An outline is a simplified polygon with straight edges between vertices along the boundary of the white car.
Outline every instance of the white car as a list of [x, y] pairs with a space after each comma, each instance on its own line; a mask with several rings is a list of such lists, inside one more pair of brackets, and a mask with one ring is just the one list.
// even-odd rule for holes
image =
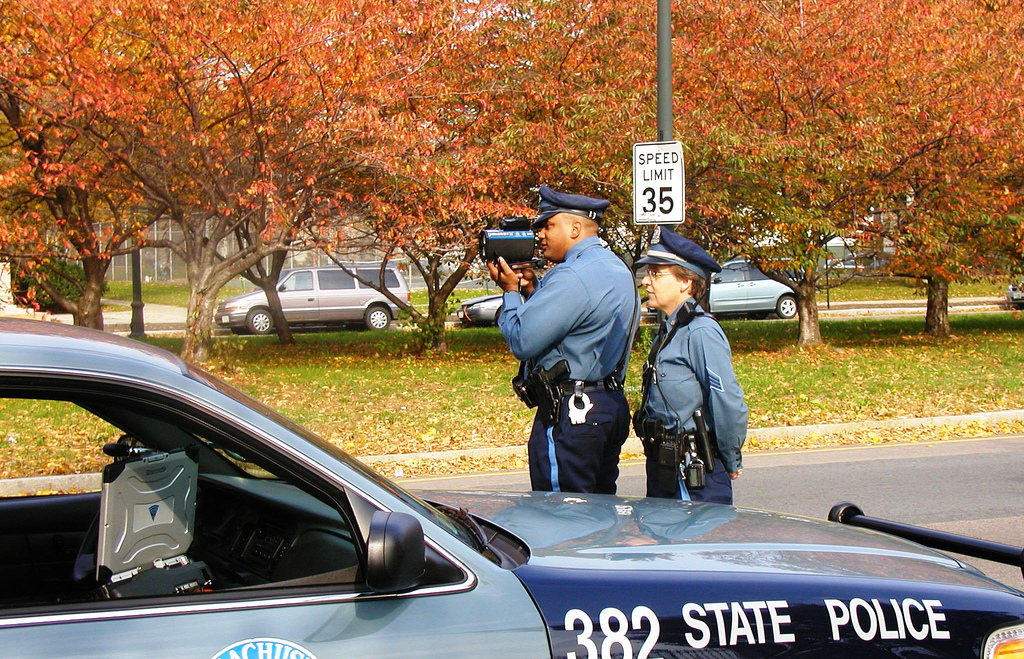
[[463, 325], [467, 326], [478, 325], [495, 325], [503, 303], [503, 295], [499, 293], [466, 299], [457, 310], [457, 316]]
[[[380, 285], [380, 268], [378, 264], [349, 265], [358, 278], [336, 266], [297, 268], [282, 271], [277, 288], [285, 319], [292, 326], [320, 326], [361, 323], [369, 330], [385, 330], [397, 315], [399, 307], [370, 284]], [[226, 299], [219, 304], [215, 317], [218, 325], [235, 333], [268, 334], [275, 330], [265, 291], [258, 289]], [[385, 287], [394, 295], [409, 302], [411, 298], [408, 284], [400, 271], [394, 265], [384, 268]]]
[[1007, 304], [1012, 308], [1024, 308], [1024, 279], [1010, 284], [1006, 292], [1006, 296]]
[[735, 259], [725, 263], [721, 272], [712, 277], [709, 296], [710, 313], [723, 315], [730, 314], [767, 315], [774, 312], [779, 318], [790, 319], [797, 315], [796, 297], [789, 287], [771, 279], [744, 259]]

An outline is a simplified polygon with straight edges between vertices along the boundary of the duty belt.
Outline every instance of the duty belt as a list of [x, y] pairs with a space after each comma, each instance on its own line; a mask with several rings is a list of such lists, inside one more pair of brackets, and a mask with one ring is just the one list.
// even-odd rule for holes
[[604, 380], [594, 381], [582, 381], [582, 389], [577, 389], [576, 386], [579, 381], [573, 380], [564, 380], [556, 384], [563, 396], [571, 395], [579, 391], [587, 393], [599, 391], [620, 391], [621, 389], [617, 382], [609, 383]]

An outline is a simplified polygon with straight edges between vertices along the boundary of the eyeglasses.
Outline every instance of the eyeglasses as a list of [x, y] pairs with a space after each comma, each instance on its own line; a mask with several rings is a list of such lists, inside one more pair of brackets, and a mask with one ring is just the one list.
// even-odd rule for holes
[[659, 277], [671, 275], [672, 273], [668, 271], [646, 271], [645, 277], [651, 278], [652, 280]]

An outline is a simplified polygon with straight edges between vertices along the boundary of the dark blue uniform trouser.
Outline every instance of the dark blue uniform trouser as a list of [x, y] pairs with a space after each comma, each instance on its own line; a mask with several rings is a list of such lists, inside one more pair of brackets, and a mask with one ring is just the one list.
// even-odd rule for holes
[[622, 392], [594, 391], [587, 393], [593, 404], [584, 424], [572, 425], [568, 417], [568, 401], [573, 396], [565, 396], [561, 399], [558, 424], [552, 427], [545, 426], [538, 413], [535, 418], [528, 445], [531, 486], [533, 490], [612, 494], [616, 493], [616, 483], [620, 450], [629, 432], [630, 420], [627, 402]]
[[[706, 475], [706, 487], [699, 489], [691, 489], [687, 490], [690, 500], [726, 504], [731, 505], [733, 501], [733, 492], [732, 481], [722, 463], [716, 460], [715, 471]], [[658, 466], [656, 457], [648, 457], [646, 461], [647, 487], [647, 496], [674, 499], [681, 499], [678, 478], [675, 487], [670, 490], [665, 490], [659, 487], [658, 480]]]

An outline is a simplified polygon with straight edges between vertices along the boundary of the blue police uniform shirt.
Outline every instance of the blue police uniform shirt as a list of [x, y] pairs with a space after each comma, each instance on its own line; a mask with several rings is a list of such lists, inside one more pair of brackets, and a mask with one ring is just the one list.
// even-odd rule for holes
[[[536, 285], [533, 294], [526, 301], [518, 291], [506, 292], [503, 297], [503, 309], [497, 323], [513, 354], [533, 367], [540, 366], [546, 369], [563, 359], [567, 359], [571, 380], [597, 381], [612, 373], [632, 339], [631, 328], [635, 328], [639, 312], [638, 295], [632, 274], [626, 265], [592, 235], [567, 250], [564, 262], [553, 267]], [[625, 379], [625, 363], [619, 381]]]
[[[693, 413], [702, 405], [705, 390], [708, 395], [707, 413], [705, 417], [709, 430], [713, 427], [721, 457], [728, 472], [734, 473], [742, 467], [741, 449], [746, 437], [748, 421], [748, 409], [743, 399], [743, 391], [734, 374], [729, 343], [717, 322], [708, 316], [695, 316], [689, 324], [678, 329], [668, 344], [663, 346], [658, 354], [645, 409], [649, 417], [663, 422], [667, 431], [673, 433], [694, 431]], [[666, 322], [668, 333], [677, 319], [674, 311]], [[703, 311], [698, 304], [696, 312]]]

